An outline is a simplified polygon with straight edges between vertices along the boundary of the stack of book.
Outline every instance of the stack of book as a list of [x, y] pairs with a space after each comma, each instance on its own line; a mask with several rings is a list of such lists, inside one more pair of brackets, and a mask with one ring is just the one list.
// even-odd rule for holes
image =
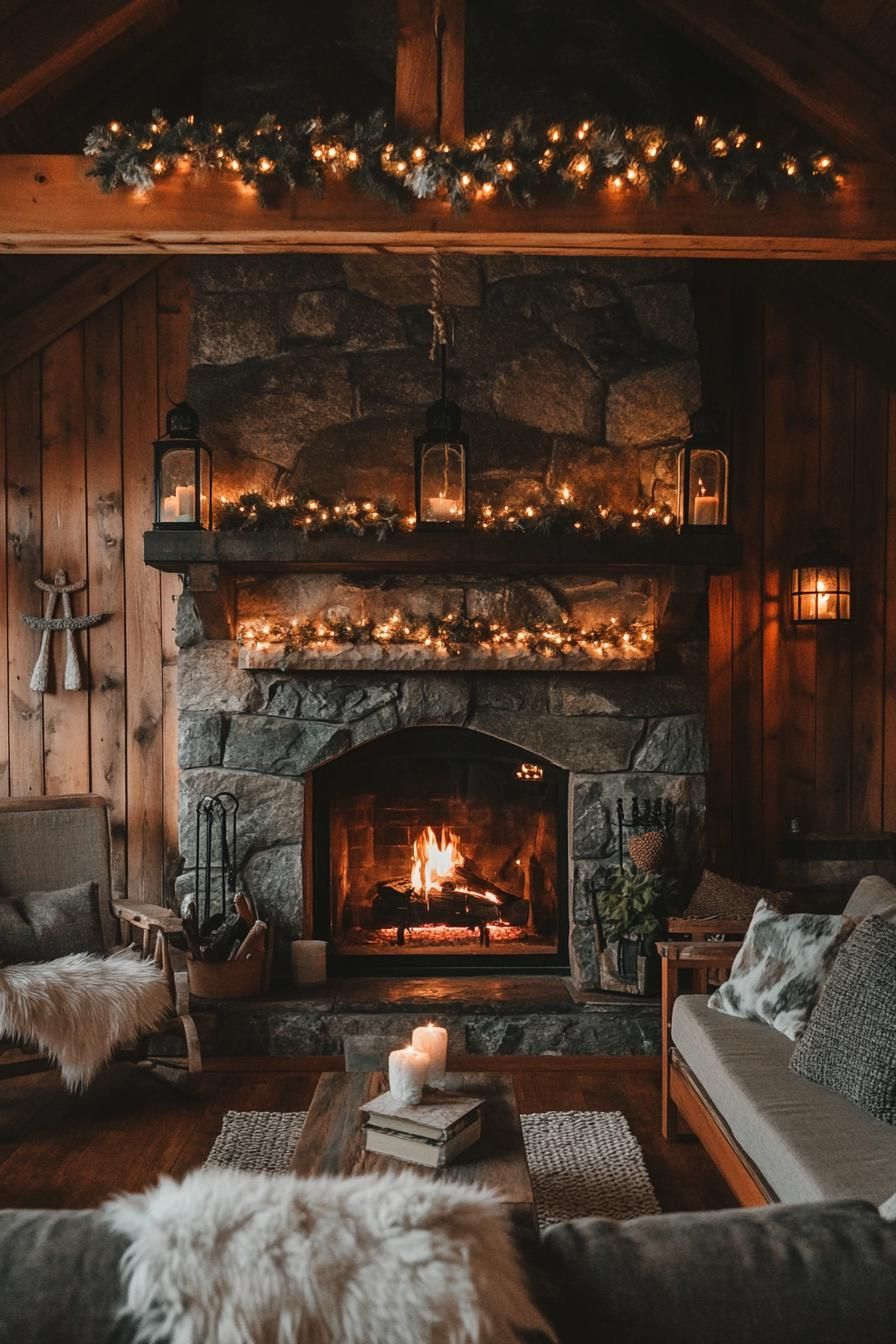
[[444, 1167], [453, 1161], [480, 1138], [482, 1098], [427, 1089], [420, 1104], [410, 1104], [400, 1101], [388, 1091], [360, 1107], [366, 1121], [365, 1131], [367, 1151], [391, 1156], [401, 1160], [434, 1168]]

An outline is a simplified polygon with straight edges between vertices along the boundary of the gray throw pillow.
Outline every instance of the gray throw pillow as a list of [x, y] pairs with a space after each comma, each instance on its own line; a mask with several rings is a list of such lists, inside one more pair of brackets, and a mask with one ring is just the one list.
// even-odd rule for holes
[[858, 1106], [890, 1124], [896, 1124], [896, 925], [876, 915], [864, 920], [838, 958], [824, 986], [812, 1017], [792, 1056], [790, 1066], [797, 1073], [849, 1098]]
[[102, 957], [105, 951], [98, 896], [97, 882], [84, 882], [68, 888], [54, 891], [30, 893], [22, 897], [18, 903], [35, 936], [38, 960], [50, 960], [76, 952], [90, 952]]
[[38, 959], [37, 941], [33, 929], [24, 917], [16, 901], [8, 899], [0, 899], [0, 964], [10, 964], [34, 961]]
[[762, 1021], [795, 1041], [804, 1031], [823, 984], [843, 944], [856, 927], [847, 917], [809, 914], [781, 915], [763, 899], [757, 906], [742, 947], [735, 958], [729, 979], [709, 998], [709, 1006], [732, 1016]]

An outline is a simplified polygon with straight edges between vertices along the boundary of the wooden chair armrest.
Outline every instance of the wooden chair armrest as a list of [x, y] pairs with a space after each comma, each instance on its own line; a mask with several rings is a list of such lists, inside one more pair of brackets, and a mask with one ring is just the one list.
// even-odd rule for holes
[[674, 917], [667, 918], [666, 924], [669, 937], [674, 938], [687, 936], [705, 938], [709, 934], [744, 936], [750, 923], [749, 919], [722, 918], [714, 916], [698, 918], [684, 916]]
[[176, 934], [182, 932], [182, 921], [179, 915], [165, 907], [156, 905], [131, 902], [125, 900], [113, 899], [110, 903], [113, 915], [118, 919], [129, 925], [142, 929], [156, 930], [165, 934]]
[[730, 967], [742, 946], [742, 942], [685, 942], [663, 941], [656, 944], [657, 950], [664, 963], [677, 963], [684, 969], [691, 967], [717, 968], [726, 969]]

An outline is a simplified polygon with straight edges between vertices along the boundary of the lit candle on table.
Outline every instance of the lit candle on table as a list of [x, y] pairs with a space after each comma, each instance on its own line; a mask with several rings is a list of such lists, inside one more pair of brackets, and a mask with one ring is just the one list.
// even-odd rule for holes
[[421, 1102], [430, 1064], [429, 1055], [410, 1045], [401, 1049], [393, 1051], [389, 1054], [388, 1066], [389, 1086], [391, 1093], [401, 1101], [411, 1105]]
[[446, 1084], [446, 1070], [448, 1034], [445, 1028], [430, 1023], [414, 1029], [412, 1037], [412, 1046], [429, 1056], [429, 1067], [427, 1081], [430, 1086], [436, 1088], [444, 1088]]

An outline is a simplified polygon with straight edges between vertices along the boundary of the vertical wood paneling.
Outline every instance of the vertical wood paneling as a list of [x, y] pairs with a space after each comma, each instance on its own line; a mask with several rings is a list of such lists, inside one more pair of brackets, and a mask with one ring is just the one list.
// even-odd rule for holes
[[[8, 725], [9, 709], [8, 676], [7, 611], [7, 551], [5, 543], [0, 549], [0, 799], [9, 795], [9, 736]], [[5, 538], [7, 534], [6, 521], [6, 438], [5, 387], [0, 383], [0, 534]]]
[[[161, 574], [162, 699], [163, 710], [162, 777], [163, 850], [163, 869], [166, 888], [172, 889], [180, 862], [178, 831], [177, 647], [175, 643], [176, 604], [181, 585], [178, 575]], [[158, 272], [158, 414], [160, 431], [164, 431], [165, 415], [172, 405], [186, 399], [189, 362], [189, 326], [191, 295], [190, 273], [186, 259], [180, 257]]]
[[885, 582], [885, 637], [883, 768], [883, 830], [896, 832], [896, 392], [889, 393], [887, 488], [887, 552]]
[[[46, 348], [42, 355], [41, 419], [41, 448], [44, 578], [51, 580], [56, 569], [65, 570], [69, 582], [85, 580], [87, 573], [85, 474], [83, 332], [78, 326]], [[52, 637], [50, 692], [43, 702], [45, 775], [44, 787], [47, 794], [79, 793], [90, 789], [88, 693], [64, 689], [67, 641], [60, 632]], [[87, 591], [70, 596], [73, 614], [81, 614], [89, 607], [90, 595]], [[85, 685], [90, 673], [83, 666], [84, 638], [79, 634], [73, 640]], [[62, 599], [58, 600], [58, 615], [63, 615]]]
[[855, 831], [880, 830], [883, 816], [883, 712], [886, 527], [886, 499], [888, 408], [887, 394], [860, 369], [857, 374], [854, 485], [854, 514], [856, 523], [853, 547], [854, 593], [852, 692], [852, 794], [851, 827]]
[[29, 684], [40, 638], [21, 623], [21, 613], [40, 611], [41, 605], [33, 580], [41, 576], [40, 357], [34, 356], [6, 377], [7, 529], [6, 542], [7, 570], [10, 793], [16, 797], [44, 792], [42, 696], [30, 690]]
[[124, 514], [127, 689], [127, 824], [128, 888], [131, 899], [154, 901], [162, 889], [162, 793], [163, 763], [160, 581], [158, 572], [142, 565], [142, 535], [152, 524], [152, 440], [156, 437], [158, 400], [157, 301], [156, 277], [152, 274], [124, 294], [122, 300], [122, 382], [126, 391], [122, 411], [124, 467], [123, 510]]
[[104, 622], [86, 634], [90, 669], [90, 745], [91, 789], [109, 800], [113, 845], [113, 888], [121, 895], [127, 890], [126, 688], [121, 413], [121, 304], [116, 300], [97, 311], [84, 322], [87, 555], [90, 599], [93, 611], [107, 613]]

